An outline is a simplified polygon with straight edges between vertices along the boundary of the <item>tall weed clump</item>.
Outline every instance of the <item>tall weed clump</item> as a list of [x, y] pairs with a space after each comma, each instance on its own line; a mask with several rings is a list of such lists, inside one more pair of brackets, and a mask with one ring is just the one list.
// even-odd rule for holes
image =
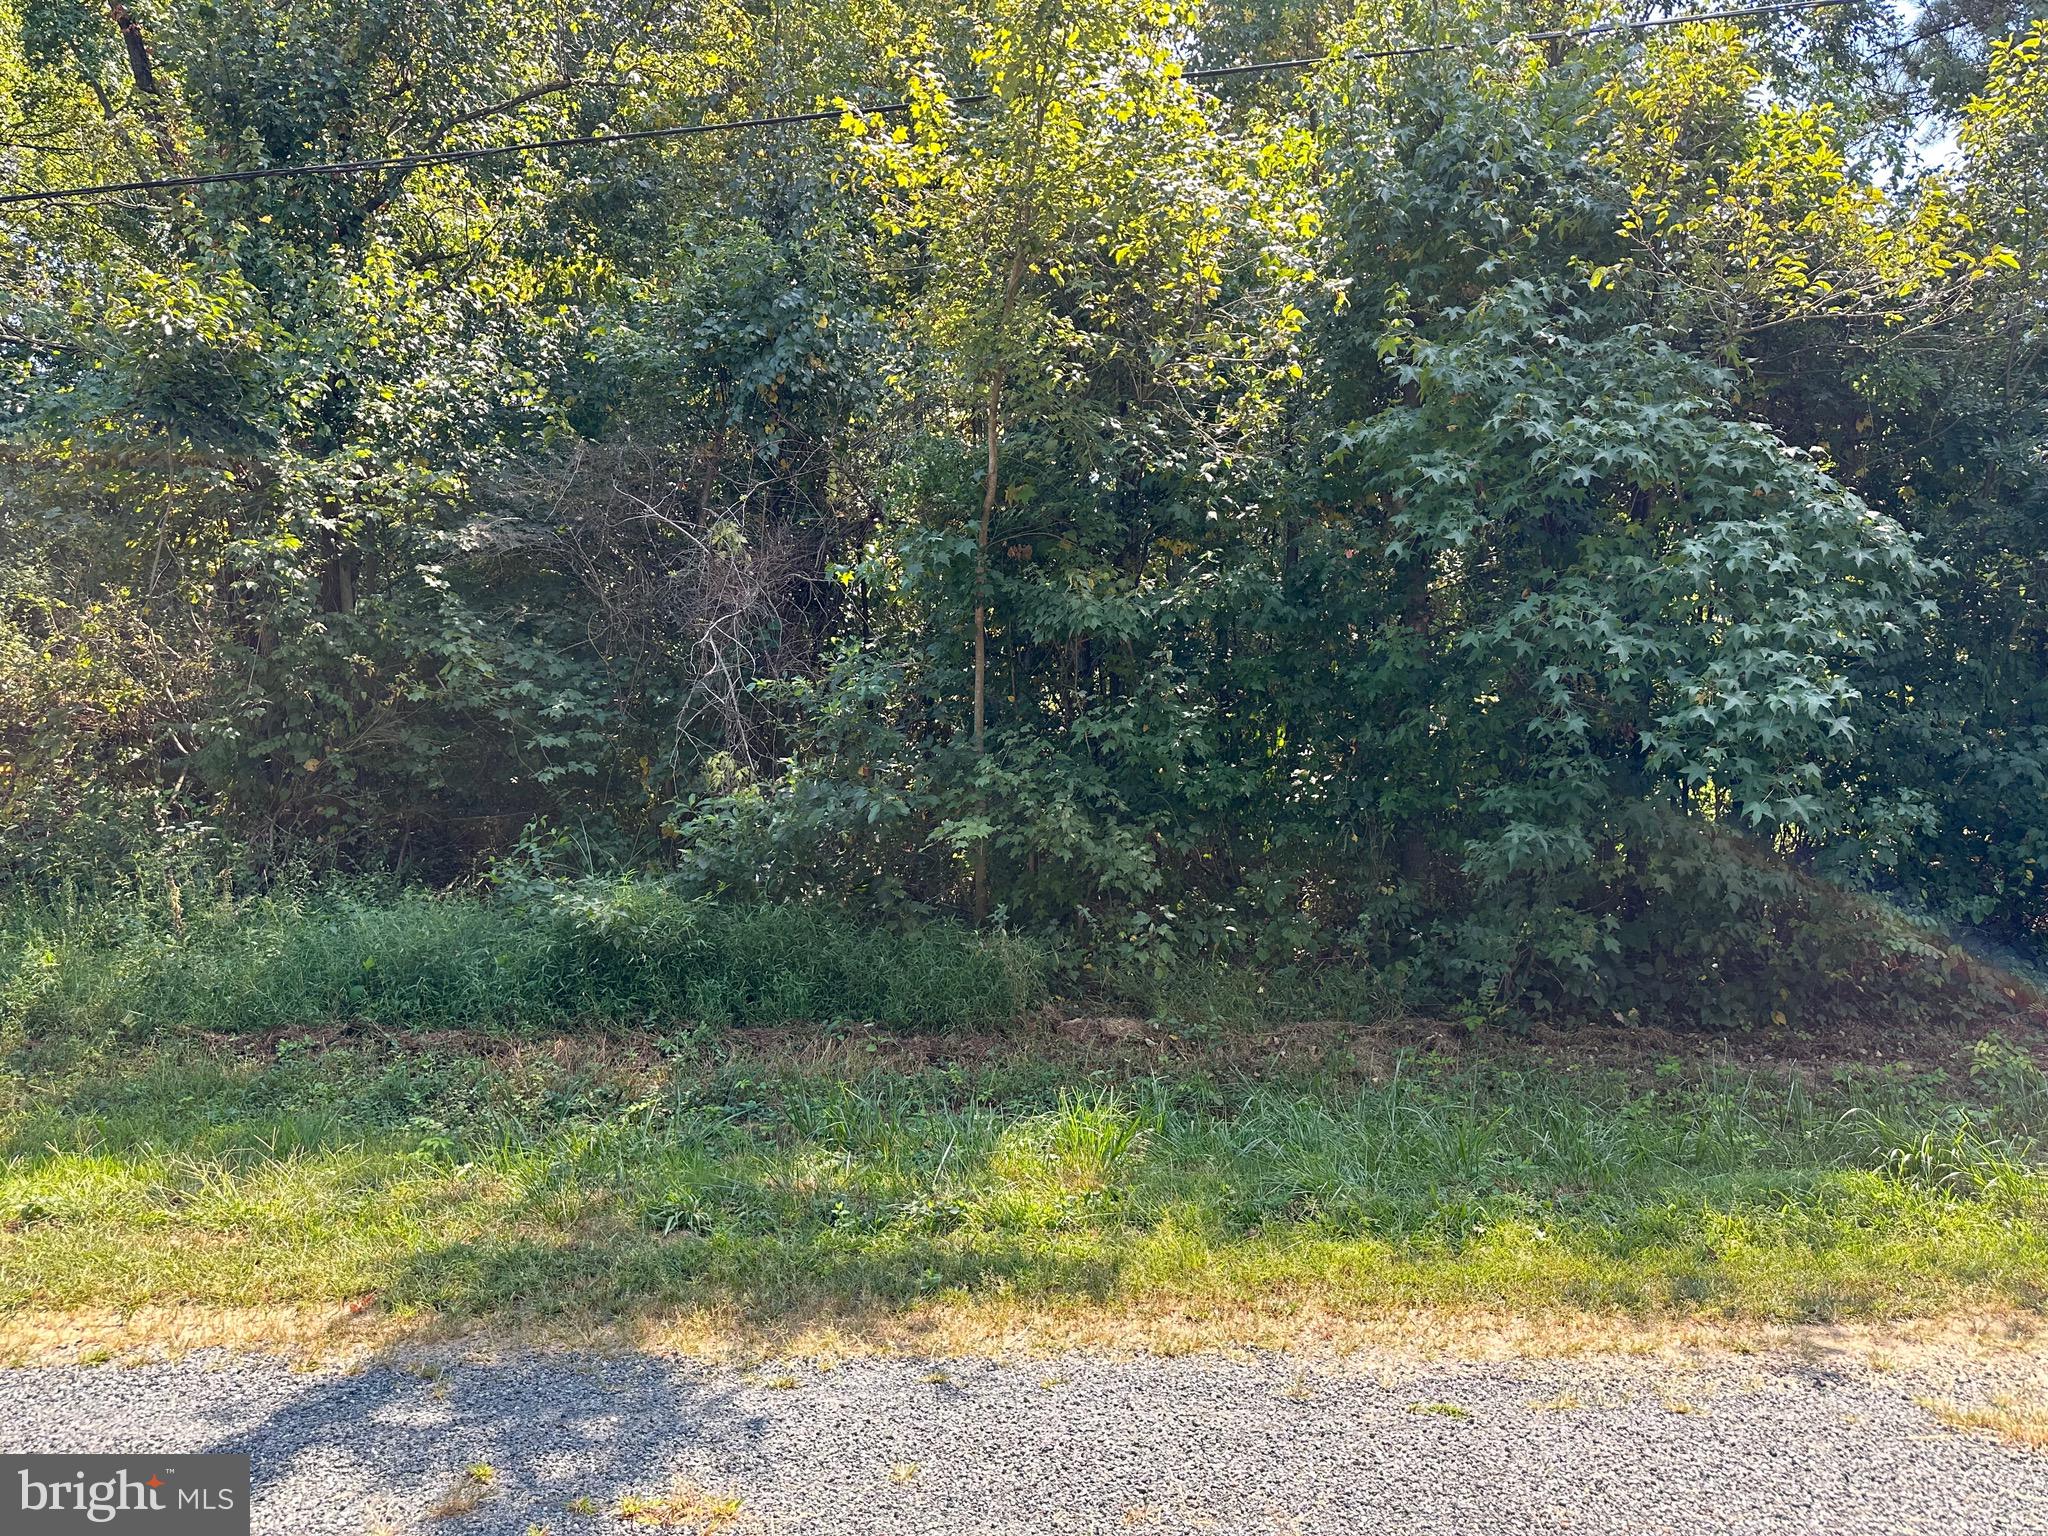
[[31, 1036], [68, 1031], [145, 1035], [159, 1031], [251, 1032], [357, 1021], [394, 1029], [558, 1029], [580, 1025], [763, 1024], [846, 1021], [913, 1029], [988, 1028], [1008, 1023], [1042, 999], [1047, 965], [1041, 952], [1025, 941], [936, 922], [907, 933], [864, 926], [834, 911], [802, 906], [719, 906], [680, 897], [658, 884], [592, 880], [505, 899], [333, 887], [200, 902], [139, 899], [13, 910], [0, 919], [0, 1023]]

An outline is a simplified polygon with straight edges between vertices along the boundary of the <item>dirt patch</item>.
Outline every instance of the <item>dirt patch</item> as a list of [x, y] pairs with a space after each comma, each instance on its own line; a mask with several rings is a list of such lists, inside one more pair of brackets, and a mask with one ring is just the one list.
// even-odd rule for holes
[[1681, 1031], [1611, 1018], [1539, 1021], [1516, 1027], [1471, 1029], [1421, 1014], [1365, 1024], [1324, 1018], [1195, 1035], [1137, 1016], [1048, 1009], [1006, 1030], [931, 1033], [807, 1023], [708, 1030], [681, 1025], [672, 1030], [603, 1028], [542, 1036], [448, 1029], [405, 1031], [355, 1020], [245, 1034], [209, 1033], [197, 1040], [222, 1057], [265, 1060], [304, 1050], [355, 1049], [393, 1057], [437, 1053], [491, 1060], [504, 1066], [646, 1081], [703, 1073], [734, 1060], [802, 1072], [859, 1077], [874, 1071], [1052, 1062], [1079, 1071], [1137, 1076], [1169, 1069], [1281, 1080], [1312, 1073], [1383, 1083], [1408, 1055], [1544, 1068], [1597, 1067], [1644, 1072], [1672, 1062], [1814, 1077], [1871, 1071], [1950, 1072], [1966, 1068], [1977, 1042], [1996, 1034], [2048, 1066], [2048, 1006], [2016, 1007], [2007, 1015], [1964, 1018], [1905, 1037], [1883, 1026], [1839, 1025], [1813, 1030]]

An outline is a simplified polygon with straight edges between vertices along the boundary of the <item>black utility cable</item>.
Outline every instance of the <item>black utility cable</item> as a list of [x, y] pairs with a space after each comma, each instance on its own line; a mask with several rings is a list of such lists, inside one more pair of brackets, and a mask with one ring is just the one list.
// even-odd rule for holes
[[[111, 195], [290, 177], [405, 171], [495, 156], [548, 150], [587, 148], [837, 120], [848, 113], [858, 116], [887, 115], [910, 111], [912, 103], [899, 101], [869, 106], [850, 104], [807, 112], [428, 152], [383, 158], [218, 172], [118, 183], [59, 188], [0, 195], [0, 206], [74, 200]], [[1516, 34], [1497, 43], [1573, 39], [1711, 21], [1820, 10], [1856, 4], [1861, 0], [1782, 0], [1774, 3], [1634, 21]], [[1338, 54], [1254, 62], [1184, 72], [1182, 78], [1200, 81], [1308, 68], [1334, 61], [1388, 59], [1453, 52], [1481, 45], [1455, 42], [1376, 50], [1348, 50]], [[949, 98], [956, 107], [983, 104], [993, 99], [991, 92]]]

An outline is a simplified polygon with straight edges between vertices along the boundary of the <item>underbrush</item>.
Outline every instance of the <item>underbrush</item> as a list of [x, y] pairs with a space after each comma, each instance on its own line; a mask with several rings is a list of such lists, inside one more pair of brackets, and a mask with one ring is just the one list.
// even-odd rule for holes
[[1339, 1054], [1283, 1074], [1241, 1075], [1201, 1065], [1117, 1072], [1040, 1055], [860, 1067], [857, 1044], [820, 1063], [674, 1040], [663, 1055], [552, 1042], [474, 1054], [285, 1042], [271, 1051], [43, 1049], [0, 1085], [0, 1315], [95, 1307], [321, 1305], [373, 1296], [379, 1312], [461, 1319], [632, 1317], [680, 1309], [767, 1320], [812, 1312], [1001, 1304], [1098, 1310], [1184, 1302], [1228, 1321], [1278, 1300], [1333, 1308], [1491, 1308], [1535, 1316], [1588, 1310], [1787, 1320], [1928, 1315], [1974, 1305], [2037, 1309], [2048, 1299], [2048, 1179], [2034, 1150], [2048, 1123], [2048, 1083], [2024, 1051], [1986, 1043], [1967, 1077], [1875, 1071], [1814, 1081], [1672, 1062], [1627, 1072], [1511, 1055], [1464, 1063], [1405, 1053], [1369, 1073]]
[[31, 1038], [56, 1034], [262, 1031], [357, 1019], [393, 1028], [550, 1029], [586, 1024], [687, 1021], [717, 1024], [855, 1020], [905, 1028], [993, 1027], [1013, 1020], [1045, 995], [1045, 956], [1026, 941], [937, 921], [906, 931], [862, 925], [828, 909], [788, 905], [724, 906], [681, 899], [655, 883], [571, 883], [518, 901], [399, 891], [275, 892], [256, 898], [191, 901], [172, 886], [164, 898], [16, 909], [0, 921], [0, 1021]]
[[1659, 1029], [1788, 1031], [1907, 1039], [2008, 1027], [2044, 1006], [2032, 983], [1974, 958], [1937, 925], [1806, 875], [1742, 843], [1695, 834], [1683, 845], [1697, 856], [1583, 892], [1610, 912], [1501, 899], [1477, 916], [1404, 909], [1398, 946], [1362, 918], [1349, 931], [1282, 919], [1223, 939], [1137, 912], [1118, 925], [983, 931], [931, 914], [885, 921], [822, 901], [739, 901], [695, 895], [679, 877], [567, 876], [507, 864], [487, 891], [441, 892], [390, 883], [274, 883], [258, 894], [235, 894], [207, 877], [179, 879], [162, 860], [98, 897], [0, 903], [0, 1028], [28, 1035], [266, 1031], [362, 1021], [388, 1028], [547, 1031], [626, 1025], [876, 1023], [898, 1028], [984, 1030], [1016, 1022], [1054, 995], [1072, 1013], [1138, 1017], [1183, 1040], [1302, 1019], [1375, 1021], [1417, 1012], [1477, 1029], [1569, 1028], [1586, 1019]]

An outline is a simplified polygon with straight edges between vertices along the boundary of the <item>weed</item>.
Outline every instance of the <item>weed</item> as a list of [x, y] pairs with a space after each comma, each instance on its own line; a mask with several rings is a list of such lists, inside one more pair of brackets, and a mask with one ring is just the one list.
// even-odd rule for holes
[[[2025, 1193], [2035, 1163], [2033, 1139], [1987, 1135], [1973, 1112], [1951, 1105], [1934, 1128], [1901, 1125], [1868, 1108], [1852, 1109], [1844, 1119], [1867, 1139], [1872, 1166], [1897, 1181], [1949, 1195], [1976, 1198]], [[2015, 1104], [2006, 1106], [2008, 1111], [2022, 1107]]]
[[615, 1512], [618, 1520], [648, 1528], [691, 1532], [691, 1536], [709, 1536], [730, 1529], [743, 1513], [744, 1500], [736, 1494], [710, 1492], [686, 1478], [678, 1478], [667, 1492], [656, 1495], [628, 1494], [621, 1499]]
[[1459, 1405], [1447, 1402], [1412, 1403], [1409, 1408], [1410, 1413], [1462, 1420], [1472, 1418], [1471, 1411]]
[[479, 1463], [471, 1466], [455, 1479], [447, 1490], [428, 1510], [428, 1519], [447, 1520], [473, 1512], [487, 1497], [495, 1480], [495, 1470], [487, 1464]]
[[182, 1031], [256, 1032], [361, 1020], [395, 1029], [535, 1029], [569, 1021], [740, 1024], [852, 1018], [902, 1028], [990, 1027], [1010, 1022], [1044, 996], [1046, 958], [1026, 941], [934, 921], [908, 933], [864, 927], [827, 910], [792, 906], [705, 906], [644, 882], [590, 882], [526, 891], [521, 900], [484, 900], [411, 891], [380, 901], [339, 889], [195, 905], [178, 933], [120, 907], [61, 915], [0, 910], [0, 1023], [33, 1038], [62, 1032], [135, 1038]]
[[1973, 1048], [1970, 1075], [1997, 1113], [2024, 1123], [2039, 1123], [2048, 1117], [2048, 1076], [2028, 1050], [1995, 1033], [1979, 1041]]

